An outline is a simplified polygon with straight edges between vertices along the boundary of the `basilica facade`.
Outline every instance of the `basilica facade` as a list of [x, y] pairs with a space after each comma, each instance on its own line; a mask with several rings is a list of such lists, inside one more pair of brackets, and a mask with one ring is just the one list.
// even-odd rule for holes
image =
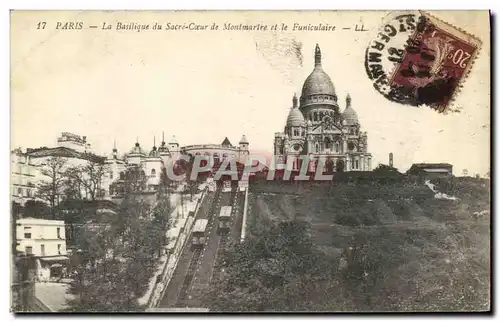
[[315, 172], [320, 159], [324, 159], [324, 168], [323, 172], [327, 173], [347, 171], [371, 171], [371, 155], [368, 151], [368, 138], [367, 133], [362, 131], [357, 114], [353, 107], [349, 93], [345, 100], [345, 109], [341, 112], [334, 86], [330, 78], [322, 68], [322, 55], [319, 45], [315, 46], [315, 65], [313, 71], [304, 82], [300, 99], [294, 95], [291, 108], [283, 132], [275, 133], [274, 148], [274, 153], [276, 157], [276, 168], [293, 170], [297, 171], [301, 169], [301, 156], [308, 156], [309, 163], [307, 167], [308, 171]]

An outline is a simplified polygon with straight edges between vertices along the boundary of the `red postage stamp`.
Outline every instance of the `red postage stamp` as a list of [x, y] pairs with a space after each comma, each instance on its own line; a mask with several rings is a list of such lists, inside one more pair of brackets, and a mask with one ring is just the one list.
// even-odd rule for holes
[[409, 37], [401, 63], [397, 65], [390, 79], [389, 84], [392, 88], [396, 88], [414, 98], [416, 103], [428, 105], [443, 113], [459, 88], [460, 84], [467, 75], [479, 50], [481, 43], [478, 39], [422, 11], [414, 34]]
[[468, 33], [425, 12], [419, 11], [407, 11], [390, 16], [366, 49], [365, 58], [365, 66], [368, 76], [372, 80], [374, 88], [389, 100], [402, 104], [412, 106], [428, 106], [440, 112], [448, 111], [454, 97], [460, 90], [461, 84], [466, 78], [479, 52], [481, 45], [481, 41]]

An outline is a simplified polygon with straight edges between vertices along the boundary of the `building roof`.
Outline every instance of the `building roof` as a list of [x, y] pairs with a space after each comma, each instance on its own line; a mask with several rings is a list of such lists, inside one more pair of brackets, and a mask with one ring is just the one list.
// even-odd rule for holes
[[429, 169], [423, 169], [424, 172], [433, 173], [440, 173], [444, 172], [448, 173], [449, 171], [449, 169], [441, 168], [433, 168]]
[[178, 144], [178, 142], [175, 136], [176, 135], [173, 135], [169, 142], [169, 144]]
[[318, 43], [315, 49], [315, 66], [311, 74], [307, 78], [304, 83], [302, 89], [302, 97], [306, 97], [312, 95], [319, 94], [336, 95], [334, 86], [330, 78], [322, 68], [321, 61], [321, 53]]
[[294, 107], [290, 110], [288, 117], [287, 116], [286, 126], [298, 126], [305, 127], [306, 123], [303, 115], [298, 108]]
[[160, 154], [169, 153], [169, 150], [167, 146], [163, 140], [160, 146], [159, 146], [157, 150]]
[[153, 146], [153, 147], [149, 154], [149, 157], [159, 157], [159, 151], [156, 146]]
[[346, 108], [342, 114], [344, 120], [346, 125], [350, 125], [359, 124], [359, 122], [357, 114], [351, 105], [351, 99], [350, 94], [347, 94], [346, 99]]
[[57, 147], [53, 148], [41, 147], [43, 148], [31, 149], [27, 149], [26, 155], [32, 158], [50, 157], [54, 156], [55, 157], [59, 157], [76, 158], [83, 159], [91, 161], [98, 163], [104, 163], [106, 157], [99, 156], [95, 154], [88, 152], [79, 152], [75, 150], [65, 147]]
[[140, 155], [144, 156], [146, 155], [144, 150], [141, 147], [139, 143], [140, 142], [136, 142], [134, 146], [132, 148], [129, 153], [129, 155]]
[[225, 137], [225, 138], [221, 144], [221, 146], [230, 147], [232, 147], [232, 145], [230, 141], [229, 141], [227, 137]]
[[452, 164], [446, 163], [415, 163], [411, 166], [413, 167], [420, 168], [448, 168], [452, 167]]
[[239, 144], [247, 144], [249, 143], [247, 138], [245, 134], [243, 134], [239, 142]]
[[18, 224], [31, 225], [42, 225], [46, 226], [57, 225], [63, 225], [66, 223], [62, 220], [52, 220], [29, 217], [25, 217], [27, 218], [21, 218], [16, 220], [17, 225]]
[[347, 125], [350, 125], [359, 124], [359, 122], [357, 114], [355, 110], [350, 106], [348, 106], [344, 111], [342, 115]]

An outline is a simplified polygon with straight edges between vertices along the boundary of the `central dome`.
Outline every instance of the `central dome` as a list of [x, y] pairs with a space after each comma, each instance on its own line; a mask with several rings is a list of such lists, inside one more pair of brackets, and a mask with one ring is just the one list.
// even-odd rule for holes
[[302, 89], [302, 97], [305, 98], [311, 95], [323, 94], [335, 96], [335, 89], [330, 77], [326, 74], [322, 68], [321, 63], [321, 53], [320, 49], [318, 45], [316, 45], [315, 54], [315, 66], [312, 72], [307, 78], [304, 83]]

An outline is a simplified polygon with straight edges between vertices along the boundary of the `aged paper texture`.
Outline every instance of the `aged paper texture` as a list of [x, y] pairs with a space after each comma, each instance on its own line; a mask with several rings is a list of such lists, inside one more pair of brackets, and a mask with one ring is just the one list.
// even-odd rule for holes
[[11, 199], [12, 203], [11, 310], [15, 312], [356, 312], [485, 312], [490, 310], [490, 20], [489, 11], [11, 11]]

